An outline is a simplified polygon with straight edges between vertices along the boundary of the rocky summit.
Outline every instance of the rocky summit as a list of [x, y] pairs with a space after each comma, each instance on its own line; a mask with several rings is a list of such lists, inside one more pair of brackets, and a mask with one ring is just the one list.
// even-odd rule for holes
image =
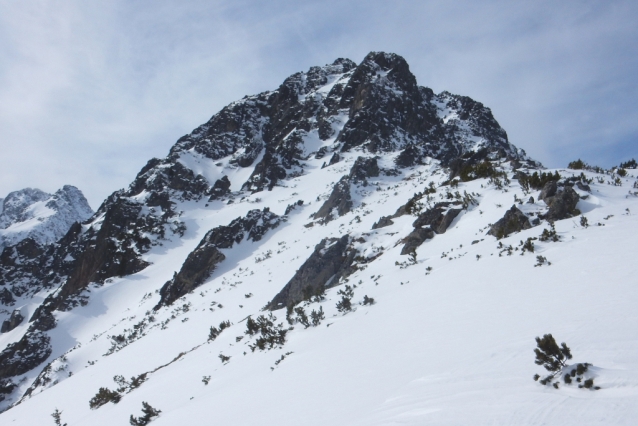
[[[176, 142], [165, 158], [151, 158], [128, 187], [114, 192], [93, 213], [78, 189], [68, 186], [52, 195], [31, 189], [9, 194], [2, 203], [0, 261], [0, 409], [0, 423], [32, 425], [55, 421], [73, 424], [190, 424], [214, 417], [219, 424], [468, 424], [467, 412], [480, 423], [534, 424], [534, 417], [568, 424], [566, 410], [551, 410], [553, 395], [578, 395], [567, 403], [578, 421], [597, 413], [595, 405], [582, 403], [577, 380], [593, 380], [585, 389], [624, 387], [607, 401], [626, 416], [637, 414], [631, 399], [638, 395], [638, 359], [626, 358], [627, 377], [620, 386], [612, 357], [593, 349], [597, 339], [617, 348], [635, 348], [638, 336], [610, 332], [616, 317], [596, 315], [592, 299], [605, 305], [605, 313], [629, 308], [631, 298], [624, 297], [630, 260], [618, 237], [638, 230], [632, 213], [638, 199], [635, 167], [605, 170], [579, 163], [569, 169], [547, 170], [510, 142], [489, 108], [470, 98], [419, 86], [405, 59], [392, 53], [371, 52], [358, 64], [345, 58], [289, 76], [278, 88], [233, 102]], [[548, 386], [530, 381], [535, 362], [527, 362], [536, 338], [549, 328], [576, 341], [588, 358], [571, 385], [542, 378]], [[601, 289], [602, 273], [592, 259], [579, 265], [595, 247], [603, 247], [615, 264]]]

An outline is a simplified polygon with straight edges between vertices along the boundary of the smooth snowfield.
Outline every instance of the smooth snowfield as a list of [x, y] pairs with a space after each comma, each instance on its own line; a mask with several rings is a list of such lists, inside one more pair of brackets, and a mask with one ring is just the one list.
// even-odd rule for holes
[[[89, 305], [56, 315], [59, 324], [53, 331], [53, 376], [59, 383], [36, 389], [33, 396], [0, 415], [0, 425], [53, 425], [51, 415], [57, 407], [68, 426], [128, 424], [130, 415], [140, 416], [143, 400], [163, 412], [151, 425], [217, 424], [241, 425], [634, 425], [638, 416], [638, 328], [635, 239], [638, 234], [638, 197], [628, 194], [636, 179], [624, 178], [622, 187], [594, 182], [591, 195], [577, 205], [591, 226], [582, 228], [578, 217], [555, 222], [561, 242], [535, 242], [535, 253], [502, 252], [495, 237], [485, 235], [487, 225], [500, 219], [516, 197], [538, 199], [538, 190], [525, 195], [514, 179], [505, 193], [481, 179], [459, 185], [459, 192], [478, 193], [478, 204], [459, 214], [448, 230], [419, 246], [414, 266], [396, 244], [412, 230], [413, 215], [394, 219], [394, 225], [372, 231], [370, 226], [382, 216], [391, 214], [431, 180], [438, 185], [448, 177], [435, 163], [406, 170], [399, 176], [374, 178], [353, 193], [354, 210], [326, 225], [305, 226], [330, 193], [331, 185], [350, 169], [356, 155], [352, 154], [342, 162], [322, 170], [317, 160], [309, 174], [286, 182], [286, 186], [235, 200], [234, 204], [191, 202], [181, 206], [188, 229], [186, 237], [153, 249], [146, 258], [154, 264], [139, 273], [91, 288]], [[290, 279], [324, 237], [348, 234], [365, 239], [356, 246], [366, 256], [384, 253], [348, 278], [347, 284], [354, 287], [354, 311], [343, 315], [334, 307], [346, 282], [328, 291], [324, 301], [305, 305], [306, 314], [322, 305], [326, 318], [319, 326], [306, 329], [297, 322], [283, 347], [264, 352], [248, 348], [255, 340], [244, 334], [247, 316], [268, 315], [260, 310]], [[306, 202], [290, 214], [287, 221], [255, 243], [245, 241], [224, 252], [227, 258], [206, 283], [171, 306], [151, 312], [160, 297], [155, 292], [173, 275], [209, 228], [227, 223], [251, 209], [269, 207], [278, 215], [299, 198]], [[534, 363], [535, 337], [548, 333], [567, 343], [575, 357], [569, 363], [590, 362], [598, 391], [563, 385], [558, 390], [532, 381], [532, 375], [546, 372]], [[116, 389], [113, 376], [133, 377], [167, 364], [183, 353], [179, 359], [147, 376], [147, 381], [115, 403], [91, 410], [88, 403], [101, 386]], [[147, 321], [145, 336], [106, 356], [113, 341], [108, 337], [124, 333], [152, 315], [154, 322]], [[521, 240], [539, 236], [548, 223], [500, 240], [506, 246], [518, 247]], [[208, 344], [209, 328], [229, 319], [234, 324]], [[545, 211], [543, 202], [518, 206], [525, 212]], [[434, 201], [442, 201], [447, 187], [438, 187]], [[285, 310], [278, 310], [276, 320], [286, 327]], [[538, 254], [552, 263], [535, 267]], [[360, 305], [365, 295], [376, 299], [373, 305]], [[27, 387], [39, 371], [35, 371], [25, 383]], [[232, 357], [223, 364], [219, 354]]]

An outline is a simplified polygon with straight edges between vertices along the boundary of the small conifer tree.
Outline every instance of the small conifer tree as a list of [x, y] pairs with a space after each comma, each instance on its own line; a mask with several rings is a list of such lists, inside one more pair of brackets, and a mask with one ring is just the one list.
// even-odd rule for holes
[[63, 413], [56, 408], [54, 412], [50, 415], [53, 417], [55, 425], [58, 426], [67, 426], [67, 423], [62, 424], [61, 419], [61, 414]]
[[121, 400], [121, 396], [119, 392], [115, 391], [111, 391], [109, 388], [101, 387], [98, 392], [89, 402], [90, 408], [95, 409], [109, 402], [116, 404]]
[[557, 372], [566, 366], [566, 361], [572, 358], [571, 351], [564, 342], [562, 342], [560, 348], [551, 334], [545, 334], [542, 339], [536, 336], [537, 347], [534, 351], [536, 355], [535, 364], [544, 366], [545, 369], [553, 373]]
[[312, 325], [316, 327], [317, 326], [321, 323], [321, 321], [325, 319], [325, 316], [322, 307], [320, 306], [318, 311], [312, 310], [311, 315]]
[[[536, 356], [535, 363], [544, 367], [550, 374], [543, 378], [536, 374], [533, 379], [537, 382], [540, 378], [540, 383], [544, 385], [551, 384], [556, 375], [567, 365], [566, 361], [572, 358], [571, 350], [564, 342], [559, 346], [551, 334], [547, 334], [542, 337], [536, 337], [537, 348], [534, 351]], [[570, 383], [566, 379], [565, 383]]]
[[310, 326], [310, 322], [308, 316], [307, 316], [303, 307], [298, 307], [294, 309], [294, 310], [297, 315], [297, 321], [302, 324], [304, 328], [308, 328]]
[[155, 417], [159, 416], [161, 410], [156, 409], [146, 402], [142, 402], [143, 408], [142, 407], [143, 416], [135, 418], [132, 414], [130, 417], [130, 424], [133, 426], [145, 426]]
[[338, 291], [337, 294], [342, 296], [342, 298], [336, 305], [338, 312], [347, 312], [352, 310], [352, 305], [351, 300], [354, 295], [353, 288], [346, 284], [344, 289]]

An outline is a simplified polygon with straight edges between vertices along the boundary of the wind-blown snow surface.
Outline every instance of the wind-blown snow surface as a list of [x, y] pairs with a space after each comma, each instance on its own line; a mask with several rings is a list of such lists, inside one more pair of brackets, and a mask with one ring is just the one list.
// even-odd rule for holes
[[0, 251], [5, 247], [14, 245], [26, 238], [31, 238], [40, 244], [50, 244], [60, 239], [68, 230], [74, 222], [87, 220], [93, 212], [81, 191], [77, 187], [66, 185], [51, 195], [38, 189], [28, 188], [12, 192], [5, 198], [0, 200]]
[[[638, 416], [638, 327], [635, 244], [638, 233], [638, 199], [634, 194], [635, 170], [617, 186], [609, 185], [610, 176], [585, 173], [602, 179], [591, 184], [592, 192], [577, 205], [591, 226], [584, 228], [577, 217], [555, 223], [561, 242], [535, 242], [535, 253], [502, 252], [495, 237], [485, 235], [488, 224], [498, 221], [517, 198], [538, 198], [538, 190], [525, 195], [515, 179], [501, 191], [483, 179], [459, 184], [458, 192], [477, 193], [478, 204], [459, 214], [445, 234], [437, 235], [417, 248], [417, 263], [412, 266], [397, 243], [412, 230], [413, 215], [398, 217], [391, 226], [371, 231], [372, 224], [383, 215], [389, 215], [432, 180], [437, 186], [448, 178], [435, 162], [403, 170], [401, 175], [376, 177], [353, 193], [354, 211], [323, 225], [307, 226], [336, 181], [349, 170], [357, 154], [344, 153], [344, 161], [320, 170], [322, 160], [310, 160], [310, 174], [286, 181], [285, 185], [226, 203], [187, 202], [179, 206], [188, 229], [183, 239], [153, 249], [144, 258], [153, 264], [135, 275], [114, 279], [100, 287], [91, 287], [89, 305], [56, 315], [59, 325], [51, 331], [53, 346], [51, 381], [17, 406], [0, 415], [0, 423], [15, 425], [49, 424], [56, 407], [69, 426], [127, 424], [131, 414], [139, 416], [143, 400], [163, 411], [152, 425], [214, 424], [233, 425], [463, 425], [504, 424], [527, 425], [631, 425]], [[322, 307], [327, 318], [316, 328], [294, 324], [283, 347], [264, 352], [248, 348], [255, 339], [245, 335], [247, 315], [268, 314], [259, 311], [288, 282], [322, 238], [347, 234], [364, 238], [355, 244], [363, 255], [383, 254], [347, 278], [354, 291], [355, 312], [340, 314], [335, 307], [344, 284], [328, 290], [325, 301], [306, 306], [306, 312]], [[306, 201], [281, 225], [258, 242], [245, 241], [224, 252], [226, 259], [202, 286], [167, 308], [151, 311], [160, 298], [156, 291], [171, 277], [209, 229], [227, 223], [251, 209], [268, 207], [278, 215], [299, 199]], [[534, 382], [531, 376], [544, 371], [534, 363], [534, 338], [549, 332], [572, 348], [573, 362], [592, 362], [598, 392], [565, 385], [557, 389]], [[171, 362], [176, 361], [150, 374], [140, 387], [124, 394], [121, 402], [90, 410], [89, 401], [102, 386], [115, 390], [114, 375], [131, 378]], [[135, 325], [146, 335], [111, 353], [113, 336], [132, 333]], [[549, 225], [544, 224], [500, 240], [506, 247], [538, 235]], [[233, 325], [207, 344], [209, 328], [229, 319]], [[518, 205], [525, 213], [545, 211], [545, 205], [541, 202]], [[458, 189], [442, 185], [432, 197], [441, 200]], [[24, 332], [23, 325], [1, 337], [2, 343]], [[537, 254], [546, 257], [552, 264], [535, 267]], [[365, 295], [375, 298], [374, 305], [359, 305]], [[273, 312], [286, 327], [285, 309]], [[379, 162], [381, 167], [391, 167], [388, 156]], [[231, 358], [223, 364], [220, 354]], [[564, 177], [572, 171], [559, 170]]]

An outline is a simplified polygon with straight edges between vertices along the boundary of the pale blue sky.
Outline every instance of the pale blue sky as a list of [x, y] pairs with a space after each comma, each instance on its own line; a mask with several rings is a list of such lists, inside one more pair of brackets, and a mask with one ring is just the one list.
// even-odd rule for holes
[[111, 192], [127, 185], [150, 157], [164, 157], [172, 144], [227, 104], [248, 94], [274, 89], [290, 74], [346, 57], [358, 62], [371, 50], [395, 52], [405, 57], [420, 85], [469, 96], [490, 107], [512, 142], [549, 167], [559, 167], [576, 158], [608, 167], [638, 155], [638, 85], [638, 2], [632, 1], [393, 1], [235, 1], [118, 1], [39, 1], [0, 3], [0, 185], [0, 198], [10, 191], [32, 185], [51, 192], [67, 183], [82, 188], [94, 209]]

